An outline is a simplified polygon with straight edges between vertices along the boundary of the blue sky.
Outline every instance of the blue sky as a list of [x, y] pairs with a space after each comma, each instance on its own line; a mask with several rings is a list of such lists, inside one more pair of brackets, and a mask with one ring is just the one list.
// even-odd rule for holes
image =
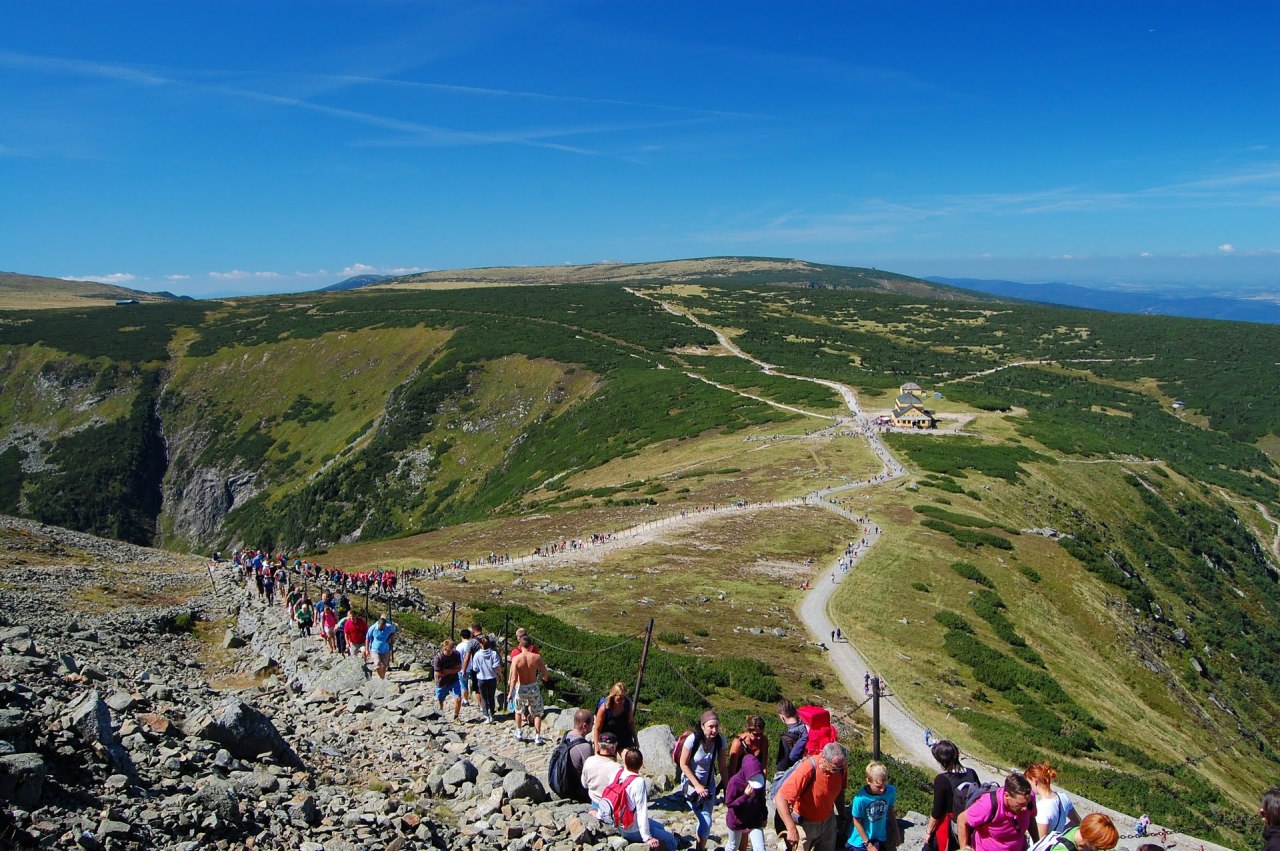
[[86, 277], [195, 295], [314, 289], [355, 273], [480, 266], [636, 261], [730, 254], [786, 256], [908, 273], [1280, 295], [1280, 3], [1128, 2], [641, 2], [129, 2], [0, 0], [0, 269], [56, 277]]

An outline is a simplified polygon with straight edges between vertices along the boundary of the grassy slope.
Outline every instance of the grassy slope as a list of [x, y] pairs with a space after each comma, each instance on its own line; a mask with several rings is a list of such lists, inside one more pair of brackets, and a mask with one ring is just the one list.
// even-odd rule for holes
[[[170, 424], [176, 429], [206, 427], [218, 421], [239, 421], [231, 431], [238, 434], [257, 429], [264, 418], [279, 418], [263, 431], [274, 441], [266, 456], [270, 462], [299, 451], [300, 457], [274, 477], [286, 483], [283, 488], [294, 487], [347, 445], [346, 441], [381, 414], [390, 391], [448, 338], [447, 332], [423, 329], [373, 329], [324, 335], [317, 338], [223, 349], [206, 357], [185, 357], [178, 361], [166, 393], [177, 404]], [[332, 415], [304, 424], [284, 414], [304, 395], [319, 406], [332, 405]], [[209, 435], [215, 440], [226, 441], [234, 435], [225, 433]], [[318, 367], [326, 380], [317, 380]]]
[[127, 414], [136, 389], [136, 381], [129, 375], [100, 377], [107, 365], [104, 361], [71, 356], [38, 344], [30, 347], [10, 347], [5, 359], [5, 392], [0, 395], [0, 429], [6, 430], [18, 424], [32, 424], [56, 434], [83, 426], [94, 420], [109, 422]]
[[88, 281], [71, 281], [55, 278], [0, 272], [0, 310], [21, 310], [76, 307], [114, 306], [115, 300], [132, 298], [141, 301], [169, 301], [165, 297], [117, 286]]

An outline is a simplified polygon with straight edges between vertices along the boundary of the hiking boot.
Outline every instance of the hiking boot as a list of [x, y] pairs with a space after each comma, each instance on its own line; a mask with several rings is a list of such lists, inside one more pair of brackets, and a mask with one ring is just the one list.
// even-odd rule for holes
[[534, 743], [540, 746], [544, 744], [544, 740], [541, 734], [536, 734], [534, 738]]

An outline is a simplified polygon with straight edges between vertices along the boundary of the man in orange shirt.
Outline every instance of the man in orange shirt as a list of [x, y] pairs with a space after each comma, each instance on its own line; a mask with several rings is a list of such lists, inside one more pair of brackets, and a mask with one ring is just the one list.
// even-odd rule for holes
[[819, 756], [802, 759], [783, 783], [775, 796], [776, 811], [786, 829], [785, 840], [788, 849], [807, 851], [836, 851], [840, 840], [836, 815], [844, 812], [847, 781], [847, 752], [843, 745], [833, 742], [824, 746]]

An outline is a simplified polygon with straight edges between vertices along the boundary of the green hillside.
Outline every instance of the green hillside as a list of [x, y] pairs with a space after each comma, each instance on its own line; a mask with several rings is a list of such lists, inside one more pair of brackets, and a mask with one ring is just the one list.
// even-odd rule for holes
[[[207, 550], [236, 544], [319, 551], [342, 563], [412, 566], [624, 528], [687, 506], [786, 499], [878, 472], [880, 463], [848, 428], [840, 398], [827, 386], [761, 373], [692, 319], [720, 330], [745, 351], [792, 374], [846, 382], [870, 415], [891, 408], [900, 384], [916, 381], [945, 426], [937, 433], [890, 435], [886, 442], [912, 473], [908, 481], [848, 498], [886, 531], [834, 604], [838, 619], [917, 717], [1001, 766], [1049, 754], [1074, 790], [1235, 842], [1259, 778], [1276, 776], [1280, 758], [1262, 731], [1280, 715], [1280, 681], [1271, 662], [1280, 651], [1279, 471], [1264, 450], [1280, 445], [1280, 327], [1112, 314], [985, 300], [887, 273], [754, 258], [715, 258], [663, 266], [447, 272], [359, 291], [95, 310], [0, 312], [0, 509], [128, 540]], [[784, 623], [792, 573], [840, 551], [839, 541], [785, 533], [791, 516], [779, 510], [767, 523], [713, 523], [674, 550], [651, 546], [564, 574], [579, 588], [594, 587], [604, 573], [647, 577], [635, 590], [690, 632], [683, 586], [695, 576], [709, 598], [720, 577], [733, 577], [732, 594]], [[781, 653], [763, 637], [718, 646], [712, 629], [704, 651], [761, 657], [826, 700], [815, 656]], [[557, 614], [573, 625], [644, 619], [637, 606], [587, 601]], [[511, 581], [501, 573], [471, 589], [480, 596]], [[847, 531], [809, 518], [803, 522], [836, 537]], [[1187, 764], [1186, 759], [1234, 741], [1222, 754]]]

